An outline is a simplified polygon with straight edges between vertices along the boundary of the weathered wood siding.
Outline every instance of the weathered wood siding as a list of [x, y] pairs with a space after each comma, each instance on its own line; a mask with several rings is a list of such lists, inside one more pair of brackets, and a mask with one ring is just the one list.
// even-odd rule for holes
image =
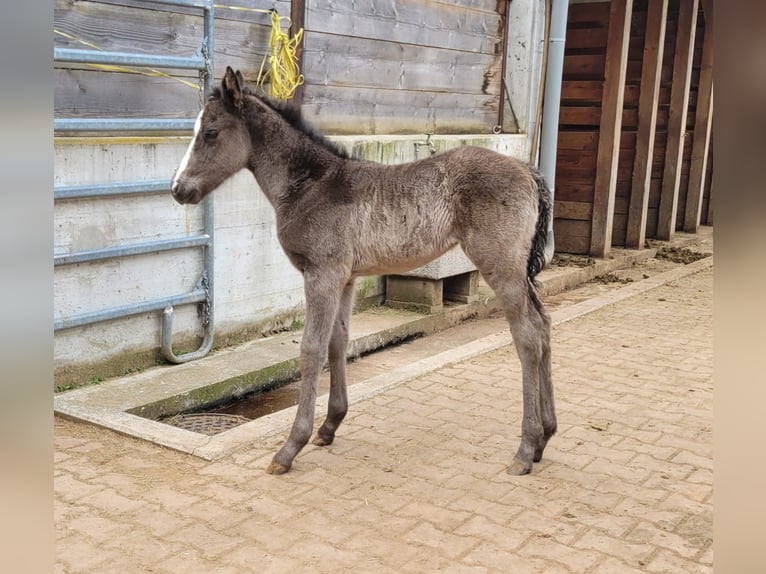
[[[668, 138], [668, 123], [671, 89], [674, 79], [673, 69], [678, 22], [679, 0], [671, 0], [669, 4], [664, 51], [661, 88], [660, 93], [652, 174], [652, 183], [647, 216], [647, 238], [657, 238], [658, 217]], [[693, 66], [689, 94], [682, 160], [676, 213], [678, 222], [677, 228], [681, 228], [683, 224], [694, 128], [696, 104], [704, 29], [704, 19], [699, 12], [697, 19], [697, 30], [695, 36], [695, 45], [693, 57]], [[620, 243], [620, 237], [615, 236], [615, 243], [619, 245], [624, 243], [624, 234]]]
[[[306, 116], [327, 133], [489, 133], [499, 120], [504, 21], [507, 2], [492, 0], [368, 0], [364, 2], [333, 2], [306, 0], [302, 71], [306, 81], [301, 95]], [[182, 56], [192, 55], [202, 44], [202, 13], [177, 7], [175, 13], [138, 0], [113, 0], [91, 1], [55, 0], [54, 29], [107, 50]], [[56, 67], [54, 74], [55, 117], [195, 117], [200, 97], [196, 89], [169, 77], [123, 72], [106, 72], [87, 65]], [[270, 25], [269, 15], [217, 7], [215, 13], [215, 77], [220, 78], [227, 65], [241, 70], [249, 81], [255, 80], [268, 44]], [[67, 36], [55, 33], [56, 47], [88, 48]], [[263, 8], [276, 7], [281, 15], [290, 15], [291, 2], [283, 1], [261, 6], [251, 3], [238, 3]], [[170, 75], [197, 84], [195, 72], [171, 70]]]
[[557, 159], [554, 216], [554, 232], [557, 250], [572, 253], [588, 253], [590, 246], [596, 166], [599, 137], [610, 2], [581, 4], [571, 4], [569, 10], [564, 62]]
[[[564, 68], [557, 163], [555, 216], [554, 225], [557, 250], [575, 253], [589, 253], [593, 214], [593, 203], [599, 135], [610, 2], [570, 4]], [[626, 234], [636, 147], [636, 138], [647, 10], [647, 0], [635, 0], [633, 5], [623, 107], [619, 158], [616, 181], [612, 235], [612, 245], [625, 246]], [[673, 67], [679, 7], [679, 0], [671, 0], [668, 7], [660, 85], [657, 101], [656, 131], [652, 159], [650, 190], [647, 215], [646, 237], [656, 237], [660, 196], [665, 165], [671, 89], [674, 79]], [[698, 17], [682, 160], [677, 213], [677, 229], [682, 228], [689, 178], [689, 173], [704, 32], [704, 19], [701, 12]], [[708, 161], [701, 221], [708, 222], [712, 162]]]
[[[203, 34], [202, 11], [176, 7], [159, 10], [158, 5], [134, 0], [114, 0], [88, 1], [56, 0], [54, 10], [54, 29], [94, 45], [104, 50], [175, 56], [191, 56], [201, 47]], [[67, 65], [67, 69], [56, 65], [54, 72], [54, 109], [56, 117], [129, 117], [184, 118], [194, 117], [199, 109], [199, 94], [197, 90], [174, 79], [127, 72], [106, 72], [87, 65]], [[241, 69], [248, 79], [255, 80], [269, 37], [269, 20], [266, 14], [215, 8], [215, 77], [221, 77], [227, 65]], [[54, 32], [54, 46], [87, 49], [91, 47]], [[176, 78], [198, 84], [198, 77], [194, 71], [178, 70], [160, 70]], [[275, 5], [280, 12], [289, 13], [290, 2], [278, 1]]]
[[356, 3], [309, 0], [307, 4], [306, 31], [303, 67], [306, 80], [303, 104], [305, 114], [324, 130], [336, 133], [488, 133], [497, 122], [500, 96], [503, 21], [497, 7], [505, 11], [506, 3], [493, 0], [446, 0], [438, 2], [419, 0], [371, 0]]

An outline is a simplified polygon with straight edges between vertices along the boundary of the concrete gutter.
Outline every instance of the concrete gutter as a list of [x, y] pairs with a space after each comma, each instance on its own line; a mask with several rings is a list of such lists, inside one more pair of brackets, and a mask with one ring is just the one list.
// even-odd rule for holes
[[[296, 408], [288, 408], [212, 436], [203, 435], [168, 425], [153, 419], [204, 407], [211, 402], [238, 397], [281, 381], [297, 379], [300, 332], [289, 332], [217, 352], [190, 363], [157, 367], [95, 385], [57, 394], [54, 398], [54, 412], [59, 415], [94, 424], [210, 460], [217, 459], [237, 448], [289, 428]], [[384, 308], [373, 309], [354, 315], [351, 322], [350, 357], [362, 355], [411, 337], [430, 334], [455, 325], [470, 318], [485, 318], [498, 308], [489, 288], [483, 287], [483, 296], [478, 303], [455, 305], [438, 314], [426, 315]], [[358, 402], [438, 368], [511, 344], [507, 328], [503, 331], [349, 386], [349, 402]], [[610, 259], [598, 260], [585, 267], [548, 267], [539, 277], [542, 294], [551, 295], [573, 288], [598, 276], [647, 260], [655, 255], [658, 247], [639, 250], [614, 250]], [[558, 309], [551, 314], [555, 325], [712, 265], [712, 256], [578, 304]], [[672, 242], [663, 242], [661, 246], [684, 247], [700, 242], [713, 230], [703, 227], [697, 235], [678, 233]], [[319, 397], [316, 416], [324, 415], [326, 399]]]

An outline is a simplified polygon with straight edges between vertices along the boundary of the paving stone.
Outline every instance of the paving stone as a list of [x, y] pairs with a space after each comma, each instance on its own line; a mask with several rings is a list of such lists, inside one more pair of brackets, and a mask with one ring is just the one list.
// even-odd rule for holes
[[[96, 574], [115, 572], [340, 572], [556, 573], [712, 572], [712, 269], [707, 268], [557, 325], [553, 329], [553, 372], [560, 428], [530, 476], [516, 477], [504, 473], [519, 441], [521, 414], [520, 368], [513, 347], [505, 347], [436, 370], [353, 405], [333, 446], [305, 448], [289, 474], [275, 478], [263, 470], [287, 432], [269, 435], [215, 461], [206, 461], [68, 420], [55, 419], [54, 498], [57, 572]], [[392, 364], [407, 365], [406, 351], [400, 347]]]

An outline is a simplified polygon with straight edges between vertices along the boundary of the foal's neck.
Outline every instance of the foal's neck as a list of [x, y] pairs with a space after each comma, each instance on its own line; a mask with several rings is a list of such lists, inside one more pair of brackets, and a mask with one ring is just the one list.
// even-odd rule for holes
[[252, 148], [248, 168], [273, 206], [283, 205], [287, 196], [291, 194], [296, 188], [318, 178], [329, 169], [337, 169], [339, 163], [343, 163], [345, 159], [326, 146], [313, 140], [311, 135], [292, 125], [275, 110], [268, 110], [248, 117]]

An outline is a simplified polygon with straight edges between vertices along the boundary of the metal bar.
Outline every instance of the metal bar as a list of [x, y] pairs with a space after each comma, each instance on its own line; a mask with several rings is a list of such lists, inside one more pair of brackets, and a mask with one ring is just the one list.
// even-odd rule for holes
[[[212, 239], [209, 246], [205, 248], [203, 284], [206, 290], [207, 296], [203, 309], [203, 315], [204, 337], [200, 348], [196, 351], [177, 356], [172, 349], [173, 306], [169, 305], [163, 311], [161, 335], [161, 350], [164, 357], [170, 362], [176, 364], [188, 362], [205, 356], [212, 347], [214, 336], [214, 268], [213, 239], [215, 227], [213, 195], [209, 194], [204, 201], [204, 226], [206, 234]], [[205, 11], [204, 18], [205, 37], [204, 41], [206, 60], [206, 73], [204, 79], [205, 96], [211, 93], [214, 80], [214, 64], [213, 60], [214, 50], [214, 10], [211, 2], [210, 9]]]
[[167, 180], [147, 181], [125, 183], [111, 183], [65, 186], [54, 187], [54, 200], [62, 200], [92, 198], [117, 196], [126, 195], [139, 195], [148, 194], [165, 193], [169, 191], [171, 182]]
[[211, 237], [206, 234], [200, 236], [177, 239], [160, 240], [135, 244], [83, 251], [65, 255], [54, 256], [54, 266], [91, 262], [120, 257], [129, 256], [202, 246], [209, 247], [212, 242]]
[[117, 52], [63, 48], [54, 48], [54, 63], [78, 63], [108, 65], [135, 66], [158, 68], [189, 69], [197, 70], [206, 68], [203, 56], [184, 57], [180, 56], [167, 56], [121, 52]]
[[[545, 72], [545, 85], [541, 134], [539, 166], [544, 175], [551, 192], [555, 196], [555, 177], [561, 94], [569, 0], [553, 0], [551, 4], [547, 62]], [[555, 246], [553, 227], [553, 217], [551, 217], [548, 227], [548, 232], [545, 250], [545, 260], [548, 264], [553, 257]]]
[[[161, 335], [161, 350], [164, 357], [170, 362], [176, 364], [184, 363], [205, 356], [212, 347], [214, 336], [214, 261], [213, 244], [211, 238], [211, 245], [205, 248], [204, 263], [205, 272], [203, 276], [203, 286], [206, 290], [206, 299], [203, 311], [206, 315], [207, 321], [203, 323], [204, 327], [204, 337], [200, 348], [196, 351], [181, 355], [176, 355], [172, 349], [173, 305], [168, 305], [163, 311]], [[204, 216], [205, 230], [212, 239], [214, 230], [214, 215], [213, 194], [209, 194], [204, 200]]]
[[54, 131], [193, 131], [195, 119], [180, 118], [176, 119], [130, 118], [59, 118], [54, 120]]
[[54, 321], [54, 330], [56, 331], [105, 321], [154, 311], [173, 306], [201, 302], [206, 300], [206, 293], [204, 289], [197, 289], [189, 293], [117, 307], [100, 311], [79, 314], [65, 318], [61, 318]]
[[211, 0], [209, 7], [205, 10], [203, 19], [204, 29], [204, 33], [203, 44], [206, 50], [205, 67], [204, 88], [206, 97], [210, 95], [213, 89], [214, 75], [214, 6]]
[[[204, 273], [193, 293], [62, 318], [54, 321], [54, 331], [163, 309], [161, 340], [161, 352], [171, 363], [183, 363], [202, 357], [212, 348], [214, 333], [213, 308], [213, 282], [214, 274], [213, 239], [215, 227], [213, 196], [209, 195], [203, 202], [205, 234], [197, 237], [156, 241], [87, 251], [54, 257], [54, 266], [175, 249], [204, 246]], [[127, 65], [200, 70], [204, 72], [204, 91], [206, 96], [212, 92], [214, 79], [214, 0], [147, 0], [157, 4], [203, 8], [204, 34], [201, 55], [188, 58], [54, 48], [54, 61], [61, 62]], [[99, 118], [66, 118], [54, 120], [54, 131], [192, 131], [195, 119]], [[172, 350], [173, 306], [201, 302], [204, 336], [202, 344], [197, 351], [178, 356]], [[118, 184], [67, 186], [54, 188], [54, 199], [69, 199], [164, 192], [169, 188], [169, 181], [155, 181]]]
[[213, 0], [145, 0], [146, 2], [172, 6], [180, 6], [194, 8], [201, 8], [205, 9], [213, 5]]

